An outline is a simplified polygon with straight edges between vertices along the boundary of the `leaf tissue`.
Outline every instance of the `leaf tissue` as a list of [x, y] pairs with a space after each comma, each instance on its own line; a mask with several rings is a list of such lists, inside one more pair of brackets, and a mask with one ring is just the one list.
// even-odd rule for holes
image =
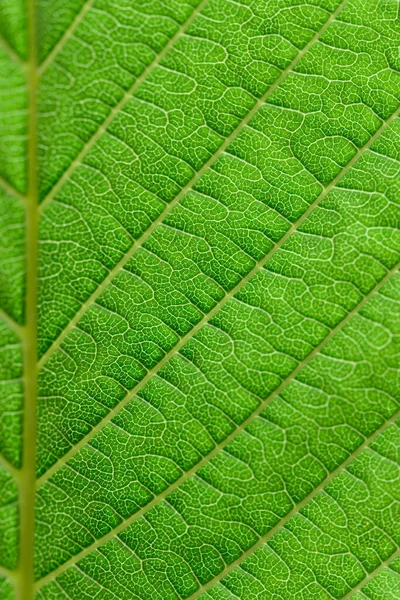
[[0, 600], [395, 600], [400, 598], [400, 6], [397, 0], [0, 0]]

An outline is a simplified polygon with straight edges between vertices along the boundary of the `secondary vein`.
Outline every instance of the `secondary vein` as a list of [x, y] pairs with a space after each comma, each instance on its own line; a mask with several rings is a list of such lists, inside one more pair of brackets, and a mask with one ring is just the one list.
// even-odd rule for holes
[[[348, 465], [367, 447], [392, 424], [395, 422], [400, 415], [400, 411], [398, 411], [389, 419], [360, 445], [354, 452], [350, 454], [344, 462], [327, 476], [308, 496], [306, 496], [287, 513], [277, 524], [236, 560], [225, 567], [217, 576], [201, 587], [188, 598], [194, 600], [223, 579], [226, 575], [250, 556], [259, 548], [267, 543], [273, 536], [278, 531], [283, 528], [292, 517], [300, 512], [303, 507], [307, 504], [336, 477], [347, 468]], [[344, 600], [348, 597], [348, 594], [341, 599]], [[388, 560], [393, 560], [394, 554]], [[353, 588], [350, 593], [355, 593]]]
[[[316, 42], [347, 4], [348, 0], [344, 0], [330, 16], [321, 28], [275, 81], [266, 92], [255, 104], [240, 123], [224, 141], [219, 148], [165, 208], [146, 231], [136, 241], [93, 293], [86, 301], [42, 357], [39, 363], [39, 369], [46, 362], [86, 311], [96, 300], [107, 285], [126, 264], [135, 252], [148, 238], [154, 230], [166, 217], [180, 201], [185, 194], [195, 185], [200, 178], [217, 160], [229, 145], [249, 122], [260, 108], [295, 67], [301, 59]], [[134, 92], [136, 88], [147, 75], [147, 71], [151, 70], [167, 52], [170, 46], [168, 44], [162, 53], [143, 74], [139, 83], [139, 78], [115, 108], [112, 116], [110, 115], [84, 148], [41, 205], [41, 210], [55, 195], [62, 184], [61, 180], [67, 179], [70, 173], [80, 161], [93, 144], [94, 137], [98, 138], [101, 133], [105, 130], [112, 119]], [[179, 36], [179, 32], [170, 42], [171, 47]], [[201, 10], [203, 3], [198, 6], [197, 13]], [[189, 24], [187, 20], [185, 27]]]
[[163, 49], [155, 58], [152, 63], [145, 68], [141, 75], [137, 78], [129, 89], [124, 94], [119, 102], [111, 109], [109, 114], [100, 126], [85, 145], [63, 174], [40, 204], [39, 211], [43, 211], [44, 209], [57, 193], [64, 183], [94, 145], [98, 139], [106, 130], [108, 126], [114, 118], [133, 95], [142, 82], [146, 79], [152, 69], [158, 65], [176, 41], [190, 24], [201, 10], [207, 4], [208, 0], [203, 0], [180, 27], [173, 37], [169, 41]]
[[17, 323], [11, 316], [2, 309], [0, 307], [0, 320], [7, 324], [20, 338], [23, 334], [23, 330], [22, 326]]
[[400, 554], [400, 548], [396, 551], [382, 563], [374, 570], [367, 575], [364, 579], [360, 581], [358, 585], [356, 586], [345, 595], [338, 600], [346, 600], [352, 597], [356, 592], [361, 590], [371, 579], [377, 575], [386, 568], [390, 566], [390, 565]]
[[[156, 505], [166, 498], [186, 480], [193, 475], [226, 446], [240, 432], [256, 417], [254, 413], [247, 421], [245, 426], [241, 426], [211, 452], [167, 489], [128, 519], [124, 521], [111, 531], [80, 552], [38, 581], [36, 585], [39, 589], [75, 564], [84, 557], [117, 535], [148, 512]], [[216, 578], [201, 588], [201, 593], [213, 585], [248, 556], [261, 546], [295, 514], [335, 477], [348, 466], [351, 461], [359, 454], [379, 435], [400, 416], [400, 411], [397, 411], [368, 437], [364, 441], [356, 450], [349, 455], [345, 461], [323, 479], [320, 484], [297, 504], [293, 506], [292, 510], [271, 529], [266, 535], [261, 537], [252, 547], [224, 569]], [[274, 392], [261, 404], [261, 409], [256, 411], [258, 415], [279, 392]], [[191, 598], [195, 598], [200, 594], [196, 592]]]
[[0, 188], [2, 188], [4, 192], [11, 196], [19, 199], [24, 202], [26, 201], [26, 197], [14, 187], [5, 179], [1, 176], [0, 177]]
[[0, 45], [6, 53], [11, 60], [16, 63], [19, 64], [20, 67], [25, 70], [27, 66], [27, 64], [19, 55], [4, 37], [0, 35]]
[[1, 565], [0, 566], [0, 575], [9, 579], [12, 580], [15, 578], [15, 572], [9, 570], [5, 567]]
[[7, 471], [14, 479], [16, 482], [19, 480], [21, 471], [17, 469], [10, 463], [8, 461], [4, 456], [0, 454], [0, 467]]
[[72, 22], [54, 46], [38, 68], [38, 72], [39, 78], [51, 63], [54, 59], [56, 55], [60, 52], [67, 42], [72, 36], [78, 26], [82, 21], [90, 9], [94, 5], [95, 0], [87, 0], [81, 8], [81, 9], [75, 17]]
[[[366, 150], [370, 147], [383, 131], [400, 113], [400, 106], [381, 126], [370, 139], [353, 157], [336, 177], [324, 188], [322, 192], [303, 214], [289, 229], [277, 244], [259, 261], [255, 265], [247, 275], [218, 302], [210, 312], [204, 315], [202, 319], [172, 348], [154, 368], [150, 370], [140, 382], [130, 390], [120, 402], [84, 437], [38, 479], [38, 487], [46, 480], [72, 456], [76, 453], [138, 393], [148, 381], [152, 377], [169, 361], [171, 357], [178, 353], [182, 346], [226, 304], [272, 257], [285, 243], [288, 239], [301, 225], [311, 213], [355, 163]], [[39, 368], [45, 363], [45, 354], [39, 363]]]

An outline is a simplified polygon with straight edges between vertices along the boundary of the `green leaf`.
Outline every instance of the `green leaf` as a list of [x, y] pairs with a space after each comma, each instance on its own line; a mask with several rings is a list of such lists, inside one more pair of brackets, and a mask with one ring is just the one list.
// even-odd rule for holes
[[158, 0], [0, 0], [0, 600], [177, 600], [181, 599], [394, 600], [400, 596], [400, 272], [400, 5], [393, 0]]

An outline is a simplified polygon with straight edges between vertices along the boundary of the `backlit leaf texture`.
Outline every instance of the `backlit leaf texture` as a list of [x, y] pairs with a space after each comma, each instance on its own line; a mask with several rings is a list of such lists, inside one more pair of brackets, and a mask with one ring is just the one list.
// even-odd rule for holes
[[400, 3], [393, 0], [0, 0], [0, 600], [398, 600], [400, 591]]

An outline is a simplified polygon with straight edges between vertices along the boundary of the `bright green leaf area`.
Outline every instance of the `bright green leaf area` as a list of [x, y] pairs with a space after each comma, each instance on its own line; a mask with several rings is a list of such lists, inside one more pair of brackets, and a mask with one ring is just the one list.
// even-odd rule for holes
[[400, 3], [393, 0], [53, 0], [0, 0], [0, 600], [399, 600], [400, 589]]

